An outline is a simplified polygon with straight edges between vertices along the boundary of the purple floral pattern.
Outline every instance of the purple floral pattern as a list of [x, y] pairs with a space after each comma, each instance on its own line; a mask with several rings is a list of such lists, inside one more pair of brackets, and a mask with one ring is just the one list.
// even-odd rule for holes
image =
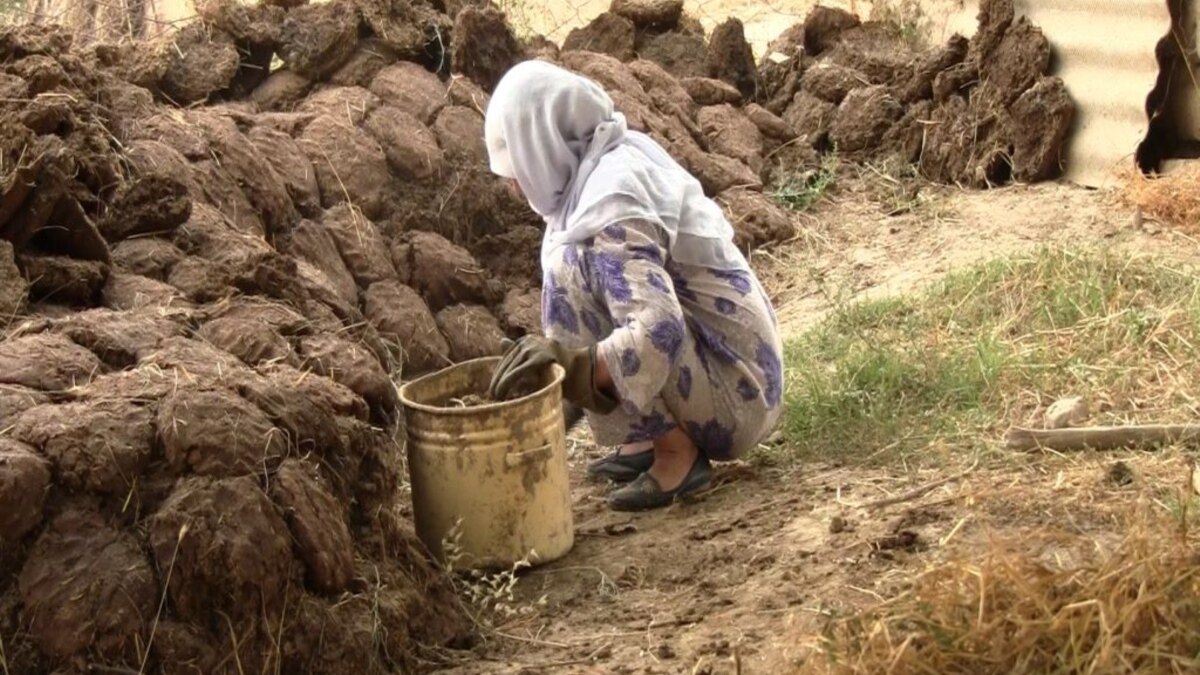
[[677, 390], [681, 398], [685, 401], [690, 399], [693, 380], [691, 369], [685, 365], [680, 367], [677, 382]]
[[698, 344], [705, 350], [713, 354], [720, 360], [729, 364], [738, 362], [741, 357], [727, 344], [727, 338], [723, 333], [711, 328], [702, 322], [693, 320], [692, 326], [696, 335]]
[[557, 326], [574, 335], [579, 333], [579, 322], [578, 317], [568, 298], [567, 289], [557, 285], [553, 275], [547, 275], [545, 287], [543, 291], [543, 325], [548, 326]]
[[770, 345], [760, 340], [756, 353], [755, 361], [762, 372], [764, 381], [764, 396], [769, 407], [774, 408], [779, 406], [782, 398], [783, 380], [782, 365], [780, 357]]
[[670, 363], [674, 364], [678, 359], [684, 338], [684, 328], [682, 323], [679, 319], [671, 318], [661, 320], [653, 325], [650, 330], [650, 339], [655, 348], [669, 356]]
[[588, 414], [597, 441], [605, 445], [650, 441], [681, 427], [711, 459], [731, 459], [756, 444], [779, 417], [783, 395], [783, 375], [774, 314], [769, 301], [749, 270], [712, 270], [671, 261], [662, 245], [663, 235], [654, 224], [627, 221], [604, 230], [588, 243], [567, 247], [553, 258], [544, 283], [543, 318], [547, 335], [572, 347], [594, 344], [612, 370], [622, 402], [611, 414]]
[[620, 360], [620, 366], [621, 374], [627, 378], [636, 376], [641, 368], [641, 360], [637, 352], [633, 348], [628, 348], [622, 352]]
[[702, 424], [692, 421], [686, 422], [686, 429], [689, 436], [699, 449], [711, 458], [721, 459], [730, 457], [733, 453], [734, 447], [734, 435], [732, 430], [725, 427], [716, 420], [709, 420]]
[[577, 266], [580, 278], [582, 289], [586, 294], [590, 295], [594, 294], [594, 288], [595, 266], [594, 255], [591, 250], [585, 249], [579, 258]]
[[628, 246], [632, 259], [653, 263], [658, 265], [662, 265], [664, 261], [659, 247], [654, 244], [638, 244]]
[[748, 296], [752, 289], [751, 275], [747, 270], [713, 270], [712, 273], [716, 277], [725, 281], [736, 291], [743, 296]]
[[671, 288], [659, 273], [655, 271], [650, 271], [647, 275], [647, 283], [653, 288], [664, 294], [670, 294]]
[[606, 226], [602, 232], [603, 236], [616, 241], [625, 242], [627, 238], [627, 232], [624, 226], [617, 224]]
[[656, 440], [677, 428], [677, 425], [661, 413], [657, 412], [642, 417], [631, 424], [629, 433], [625, 439], [624, 443], [638, 443]]
[[633, 292], [625, 273], [625, 262], [614, 255], [607, 253], [597, 253], [594, 257], [595, 268], [598, 273], [601, 286], [608, 296], [617, 302], [628, 303], [633, 299]]
[[683, 275], [679, 274], [677, 269], [673, 266], [668, 266], [666, 269], [671, 279], [676, 294], [678, 298], [694, 302], [698, 302], [698, 296], [690, 287], [687, 280]]

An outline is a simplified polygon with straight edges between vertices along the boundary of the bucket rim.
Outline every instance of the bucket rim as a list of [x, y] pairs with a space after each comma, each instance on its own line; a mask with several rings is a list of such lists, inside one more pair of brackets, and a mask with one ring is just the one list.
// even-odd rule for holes
[[541, 397], [551, 390], [560, 386], [565, 377], [565, 370], [557, 363], [550, 364], [553, 377], [549, 384], [527, 395], [514, 399], [467, 407], [448, 407], [431, 405], [412, 400], [408, 394], [411, 388], [439, 376], [456, 368], [463, 368], [486, 362], [498, 363], [502, 357], [485, 357], [464, 361], [425, 375], [402, 385], [398, 392], [401, 403], [404, 408], [432, 414], [455, 416], [475, 415], [481, 412], [494, 411], [518, 405]]

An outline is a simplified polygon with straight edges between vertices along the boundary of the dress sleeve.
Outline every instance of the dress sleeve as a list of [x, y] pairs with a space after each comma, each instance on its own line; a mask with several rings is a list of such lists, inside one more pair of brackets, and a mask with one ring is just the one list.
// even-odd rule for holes
[[610, 226], [595, 237], [590, 251], [600, 299], [607, 307], [615, 330], [598, 345], [598, 354], [607, 366], [622, 404], [643, 413], [661, 392], [678, 360], [684, 340], [684, 316], [669, 276], [664, 268], [667, 243], [665, 233], [653, 223], [632, 221]]

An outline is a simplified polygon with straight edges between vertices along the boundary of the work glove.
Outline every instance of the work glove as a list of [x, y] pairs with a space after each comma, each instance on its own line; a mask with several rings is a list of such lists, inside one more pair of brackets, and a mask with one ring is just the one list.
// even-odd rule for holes
[[506, 349], [494, 372], [489, 389], [490, 396], [495, 400], [506, 400], [508, 394], [521, 382], [534, 377], [544, 368], [554, 362], [564, 368], [565, 374], [562, 385], [563, 397], [575, 405], [590, 411], [606, 414], [616, 409], [618, 402], [597, 389], [595, 381], [596, 350], [594, 345], [580, 349], [567, 349], [559, 342], [537, 335], [527, 335], [516, 342], [505, 341]]

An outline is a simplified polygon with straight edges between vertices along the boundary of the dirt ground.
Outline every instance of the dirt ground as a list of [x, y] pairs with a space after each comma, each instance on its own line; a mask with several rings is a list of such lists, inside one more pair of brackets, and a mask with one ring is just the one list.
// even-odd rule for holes
[[[569, 443], [577, 543], [568, 557], [525, 574], [517, 585], [512, 617], [499, 618], [481, 648], [444, 673], [789, 673], [820, 657], [818, 647], [823, 620], [876, 604], [935, 561], [980, 551], [996, 540], [1017, 539], [1053, 557], [1104, 546], [1116, 537], [1112, 513], [1186, 477], [1185, 463], [1175, 454], [1017, 455], [1001, 450], [1001, 438], [983, 440], [991, 449], [976, 457], [967, 447], [940, 447], [943, 468], [915, 471], [902, 464], [874, 469], [836, 460], [799, 464], [787, 460], [787, 448], [764, 448], [748, 461], [720, 466], [711, 490], [662, 512], [634, 516], [607, 511], [603, 500], [607, 487], [587, 482], [584, 465], [606, 451], [589, 444], [584, 430]], [[838, 302], [880, 294], [910, 292], [967, 263], [1053, 244], [1094, 245], [1194, 262], [1200, 242], [1159, 227], [1114, 204], [1111, 195], [1060, 184], [1010, 188], [985, 193], [935, 189], [914, 214], [886, 216], [887, 203], [871, 197], [879, 180], [863, 179], [847, 183], [812, 215], [814, 236], [760, 255], [756, 262], [773, 290], [788, 334], [804, 330]], [[1118, 460], [1132, 469], [1134, 485], [1116, 488], [1104, 478]], [[916, 497], [909, 493], [924, 486], [936, 488]]]

